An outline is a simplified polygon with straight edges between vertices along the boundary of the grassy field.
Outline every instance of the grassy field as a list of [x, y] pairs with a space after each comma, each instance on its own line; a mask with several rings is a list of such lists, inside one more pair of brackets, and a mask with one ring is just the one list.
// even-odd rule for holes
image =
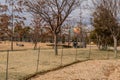
[[[8, 76], [9, 80], [17, 80], [21, 79], [26, 76], [33, 74], [37, 73], [36, 72], [38, 56], [38, 50], [26, 50], [22, 51], [10, 51], [9, 56], [9, 68], [8, 72], [9, 72]], [[59, 55], [57, 56], [54, 55], [54, 50], [52, 49], [43, 49], [43, 46], [41, 50], [40, 49], [40, 53], [39, 57], [40, 57], [39, 63], [38, 72], [49, 70], [55, 68], [59, 66], [61, 66], [61, 61], [62, 49], [59, 49]], [[87, 59], [89, 52], [89, 45], [88, 48], [84, 49], [85, 48], [79, 48], [77, 49], [73, 48], [63, 49], [63, 53], [62, 64], [63, 65], [69, 64], [76, 61], [76, 58], [81, 61], [83, 60], [87, 60], [88, 58]], [[108, 59], [109, 56], [109, 59], [114, 59], [114, 53], [111, 51], [101, 51], [97, 50], [95, 46], [92, 46], [91, 54], [90, 59], [99, 59], [101, 60]], [[6, 57], [7, 53], [5, 50], [4, 52], [0, 52], [0, 80], [5, 80], [6, 74], [6, 59], [7, 61]], [[118, 54], [118, 59], [119, 57], [120, 51]], [[77, 58], [76, 55], [76, 51], [77, 53]]]
[[[9, 58], [9, 80], [16, 80], [26, 76], [30, 74], [34, 74], [36, 72], [37, 62], [38, 54], [38, 50], [27, 50], [25, 51], [18, 51], [10, 52], [9, 55], [10, 53]], [[39, 67], [39, 71], [42, 71], [52, 69], [61, 65], [61, 52], [62, 50], [59, 50], [59, 55], [57, 56], [55, 56], [53, 50], [51, 49], [47, 50], [41, 50], [40, 53], [39, 57], [40, 57]], [[64, 51], [63, 58], [63, 63], [62, 63], [63, 65], [71, 63], [75, 61], [75, 49], [68, 49], [70, 50], [65, 49], [65, 50], [62, 51]], [[0, 80], [4, 80], [5, 79], [6, 63], [6, 53], [8, 52], [1, 52], [0, 55]], [[86, 58], [82, 57], [81, 60]]]
[[[13, 47], [14, 45], [13, 49], [16, 50], [29, 49], [33, 49], [34, 47], [34, 43], [32, 42], [13, 42]], [[9, 41], [1, 41], [0, 44], [0, 50], [11, 50], [11, 42]], [[38, 47], [41, 46], [41, 48], [53, 48], [50, 46], [45, 45], [47, 44], [51, 44], [49, 43], [38, 43], [37, 47], [38, 45]], [[16, 45], [16, 43], [21, 44], [25, 45], [21, 47]]]

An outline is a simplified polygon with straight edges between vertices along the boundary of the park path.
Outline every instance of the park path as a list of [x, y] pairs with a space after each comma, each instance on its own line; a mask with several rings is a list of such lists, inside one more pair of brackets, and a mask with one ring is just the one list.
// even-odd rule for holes
[[120, 80], [120, 60], [91, 60], [89, 61], [88, 61], [80, 63], [75, 64], [68, 67], [66, 67], [62, 69], [55, 71], [50, 72], [43, 75], [38, 75], [30, 80]]

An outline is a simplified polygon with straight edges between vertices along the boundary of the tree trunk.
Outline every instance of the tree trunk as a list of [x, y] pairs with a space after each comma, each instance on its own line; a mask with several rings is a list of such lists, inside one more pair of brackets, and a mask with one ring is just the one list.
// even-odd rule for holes
[[68, 35], [69, 33], [68, 38], [68, 48], [70, 45], [70, 29], [69, 31]]
[[58, 55], [57, 43], [57, 34], [54, 34], [54, 45], [55, 55]]
[[101, 38], [97, 37], [97, 44], [99, 51], [101, 48], [101, 46], [100, 39]]
[[11, 38], [11, 49], [13, 52], [13, 35]]
[[34, 46], [34, 50], [38, 49], [37, 48], [37, 42], [33, 43], [36, 44]]
[[99, 43], [97, 44], [99, 51], [101, 49], [100, 45], [101, 46]]
[[117, 56], [117, 39], [114, 35], [113, 37], [114, 43], [114, 47], [115, 59]]

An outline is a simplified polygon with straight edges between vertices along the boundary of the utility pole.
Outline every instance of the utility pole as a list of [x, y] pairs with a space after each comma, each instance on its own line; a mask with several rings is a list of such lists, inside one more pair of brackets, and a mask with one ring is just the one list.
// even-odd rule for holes
[[13, 13], [14, 8], [13, 10], [14, 0], [12, 0], [12, 28], [11, 41], [11, 50], [13, 50], [13, 42], [14, 30], [14, 11]]

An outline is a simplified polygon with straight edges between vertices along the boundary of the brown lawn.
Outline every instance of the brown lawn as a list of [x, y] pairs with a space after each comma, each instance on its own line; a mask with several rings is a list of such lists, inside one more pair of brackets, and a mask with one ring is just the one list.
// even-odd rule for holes
[[90, 60], [92, 61], [88, 61], [76, 64], [73, 65], [59, 70], [47, 73], [43, 75], [38, 75], [30, 80], [120, 80], [120, 60]]
[[[33, 49], [34, 47], [34, 43], [30, 42], [14, 42], [14, 48], [13, 46], [14, 50], [25, 49]], [[0, 50], [10, 50], [11, 48], [11, 42], [9, 41], [1, 41], [0, 46]], [[45, 45], [50, 43], [38, 43], [37, 47], [41, 46], [39, 47], [44, 48], [53, 48], [50, 46]], [[21, 44], [25, 45], [23, 46], [17, 46], [16, 43]]]

